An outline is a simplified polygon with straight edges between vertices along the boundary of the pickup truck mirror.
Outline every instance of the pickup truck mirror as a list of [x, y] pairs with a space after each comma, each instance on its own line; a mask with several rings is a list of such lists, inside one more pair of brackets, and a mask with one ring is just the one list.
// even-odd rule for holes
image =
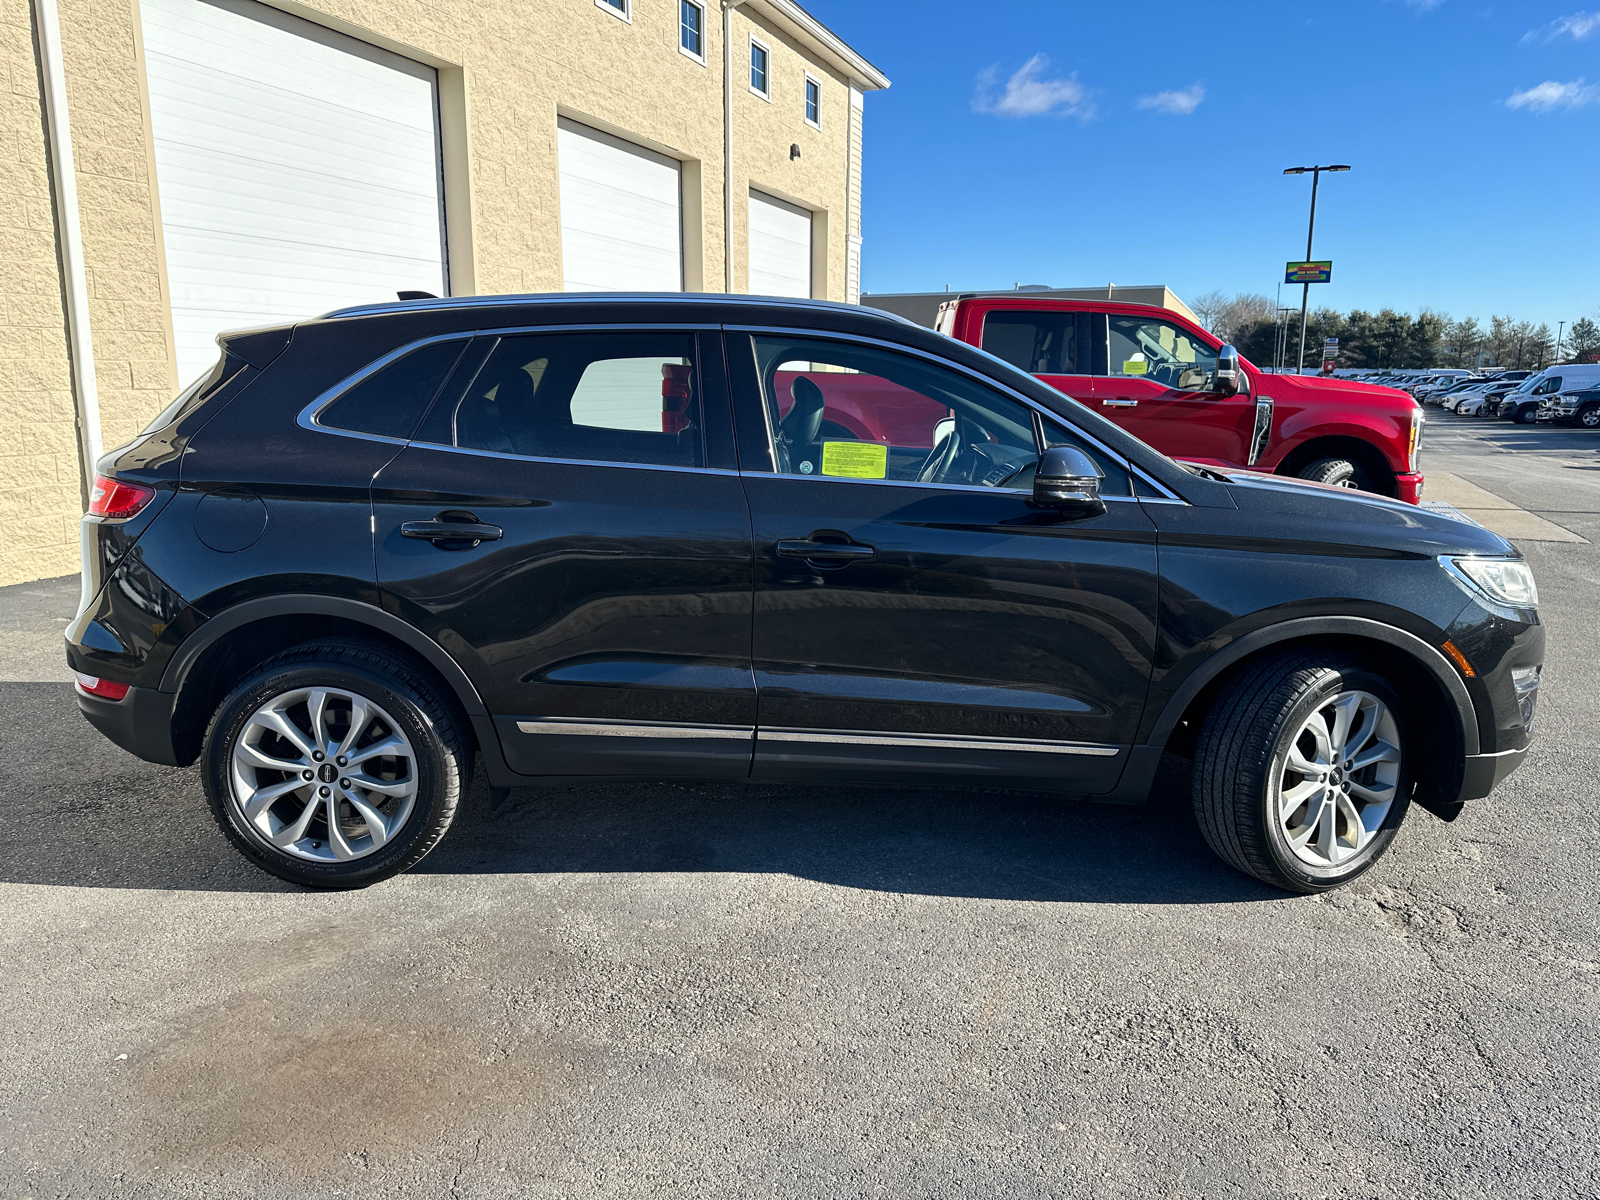
[[1040, 457], [1035, 474], [1033, 499], [1036, 504], [1062, 511], [1066, 516], [1085, 517], [1103, 514], [1106, 510], [1105, 502], [1101, 496], [1102, 473], [1092, 459], [1081, 450], [1070, 446], [1048, 447]]
[[1215, 389], [1222, 394], [1232, 396], [1242, 391], [1249, 392], [1248, 381], [1240, 366], [1238, 352], [1231, 344], [1224, 344], [1218, 352], [1218, 361]]

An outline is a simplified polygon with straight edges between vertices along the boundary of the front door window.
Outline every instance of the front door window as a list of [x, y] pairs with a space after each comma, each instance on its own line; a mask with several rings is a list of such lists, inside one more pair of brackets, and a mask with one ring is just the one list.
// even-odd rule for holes
[[[1025, 405], [962, 374], [910, 356], [854, 344], [766, 336], [754, 338], [757, 369], [775, 468], [781, 475], [1029, 490], [1038, 452], [1031, 411]], [[1108, 494], [1127, 494], [1125, 473], [1108, 463]], [[1069, 436], [1052, 423], [1054, 435]]]
[[1180, 391], [1207, 392], [1214, 390], [1218, 359], [1216, 351], [1189, 331], [1168, 321], [1144, 317], [1112, 314], [1109, 318], [1108, 356], [1110, 368], [1106, 373], [1115, 378], [1138, 379]]

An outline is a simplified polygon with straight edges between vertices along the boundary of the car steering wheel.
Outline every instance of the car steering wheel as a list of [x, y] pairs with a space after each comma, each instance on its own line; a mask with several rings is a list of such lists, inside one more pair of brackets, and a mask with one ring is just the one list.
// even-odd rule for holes
[[967, 423], [963, 418], [956, 416], [951, 430], [933, 448], [917, 474], [916, 481], [920, 483], [933, 483], [942, 481], [952, 468], [959, 457], [968, 434]]

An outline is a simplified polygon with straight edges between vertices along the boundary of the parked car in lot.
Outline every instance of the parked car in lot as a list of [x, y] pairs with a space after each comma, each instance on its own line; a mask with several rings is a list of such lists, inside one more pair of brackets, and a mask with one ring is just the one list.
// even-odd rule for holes
[[1583, 428], [1600, 428], [1600, 389], [1589, 388], [1571, 392], [1563, 392], [1547, 398], [1541, 404], [1548, 403], [1551, 420], [1561, 424], [1573, 424]]
[[1462, 403], [1475, 399], [1483, 394], [1485, 390], [1492, 386], [1491, 381], [1476, 381], [1446, 394], [1442, 398], [1440, 406], [1448, 411], [1456, 411]]
[[1481, 379], [1469, 377], [1442, 386], [1427, 393], [1418, 399], [1421, 404], [1444, 406], [1453, 396], [1457, 396], [1467, 389], [1484, 386], [1488, 381]]
[[[1164, 752], [1194, 757], [1194, 805], [1207, 841], [1234, 867], [1289, 891], [1325, 891], [1371, 867], [1414, 802], [1448, 819], [1518, 766], [1530, 741], [1544, 642], [1532, 575], [1512, 544], [1475, 524], [1367, 494], [1254, 472], [1183, 466], [1028, 374], [974, 348], [858, 306], [748, 298], [589, 295], [416, 301], [348, 309], [294, 325], [223, 336], [218, 364], [128, 445], [103, 457], [83, 531], [83, 606], [65, 633], [81, 711], [113, 741], [151, 762], [199, 766], [214, 817], [239, 850], [266, 870], [309, 887], [358, 887], [411, 867], [441, 840], [479, 768], [493, 787], [646, 778], [1022, 787], [1130, 803], [1144, 799]], [[894, 421], [893, 441], [825, 431], [827, 394], [843, 381]]]
[[935, 328], [1028, 371], [1161, 451], [1183, 459], [1227, 469], [1291, 476], [1379, 493], [1416, 503], [1424, 482], [1416, 464], [1423, 414], [1414, 401], [1401, 391], [1332, 378], [1265, 373], [1180, 314], [1155, 306], [1009, 295], [960, 297], [941, 306]]
[[1600, 411], [1590, 401], [1578, 398], [1600, 386], [1600, 364], [1566, 364], [1547, 369], [1537, 391], [1539, 407], [1535, 419], [1560, 424], [1576, 424], [1584, 428], [1600, 428]]
[[1498, 416], [1500, 401], [1517, 387], [1516, 381], [1498, 381], [1463, 394], [1463, 398], [1454, 406], [1454, 411], [1463, 416]]
[[1540, 399], [1547, 393], [1559, 390], [1559, 381], [1552, 383], [1547, 379], [1548, 371], [1541, 371], [1530, 375], [1517, 383], [1516, 387], [1503, 398], [1500, 405], [1500, 415], [1517, 423], [1526, 424], [1534, 422], [1537, 418]]

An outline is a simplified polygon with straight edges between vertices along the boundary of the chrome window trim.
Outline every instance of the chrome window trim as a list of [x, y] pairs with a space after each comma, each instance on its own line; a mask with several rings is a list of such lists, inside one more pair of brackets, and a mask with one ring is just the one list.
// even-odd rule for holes
[[878, 746], [886, 748], [911, 748], [1015, 751], [1097, 757], [1109, 757], [1122, 753], [1122, 747], [1103, 744], [1013, 738], [927, 734], [890, 734], [865, 731], [759, 727], [756, 732], [758, 747], [760, 742]]
[[735, 475], [739, 472], [725, 469], [527, 456], [478, 450], [340, 429], [322, 425], [319, 419], [321, 412], [346, 392], [399, 358], [426, 345], [453, 340], [469, 341], [478, 337], [494, 337], [544, 333], [605, 332], [721, 333], [720, 326], [713, 323], [687, 323], [628, 322], [492, 327], [433, 335], [413, 340], [381, 356], [322, 392], [298, 413], [295, 424], [313, 432], [405, 447], [413, 444], [433, 449], [516, 461], [596, 466], [613, 466], [640, 469]]
[[[1117, 452], [1057, 413], [1006, 384], [962, 364], [915, 347], [857, 334], [825, 330], [813, 330], [782, 327], [723, 324], [725, 334], [772, 335], [849, 342], [914, 356], [939, 366], [954, 370], [1023, 404], [1028, 410], [1057, 423], [1068, 425], [1074, 432], [1130, 473], [1137, 470], [1148, 485], [1164, 493], [1164, 498], [1187, 504], [1184, 500]], [[990, 493], [1019, 490], [955, 485], [934, 485], [903, 481], [856, 479], [851, 482], [924, 487], [953, 487]], [[781, 474], [777, 472], [749, 471], [743, 473], [756, 475]], [[786, 478], [825, 478], [816, 476], [782, 475]], [[766, 417], [769, 439], [771, 443], [770, 417]], [[824, 477], [831, 481], [841, 481], [841, 477]], [[1136, 501], [1139, 497], [1126, 497]]]
[[755, 726], [713, 725], [693, 725], [664, 722], [630, 722], [573, 718], [535, 718], [517, 721], [519, 731], [526, 734], [556, 734], [565, 735], [675, 739], [743, 740], [753, 738]]
[[379, 357], [321, 393], [299, 412], [296, 423], [301, 427], [313, 431], [333, 434], [392, 444], [406, 445], [409, 440], [323, 426], [318, 419], [322, 411], [349, 390], [400, 358], [424, 346], [453, 340], [468, 341], [477, 336], [475, 332], [455, 331], [414, 340]]
[[740, 473], [733, 469], [640, 463], [608, 460], [593, 460], [520, 455], [443, 445], [430, 442], [414, 441], [403, 444], [418, 449], [528, 463], [616, 468], [737, 477]]

